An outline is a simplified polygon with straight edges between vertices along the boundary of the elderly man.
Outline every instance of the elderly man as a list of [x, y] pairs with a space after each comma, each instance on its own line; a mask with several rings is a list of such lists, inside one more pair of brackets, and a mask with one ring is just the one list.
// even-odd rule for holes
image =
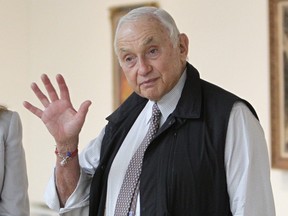
[[42, 120], [56, 141], [56, 150], [57, 158], [55, 171], [48, 185], [46, 195], [47, 204], [62, 215], [99, 215], [114, 216], [135, 215], [139, 216], [164, 215], [222, 216], [235, 215], [271, 216], [275, 215], [269, 172], [269, 165], [266, 142], [255, 111], [249, 103], [233, 94], [201, 79], [197, 70], [187, 61], [188, 47], [188, 37], [179, 31], [172, 17], [164, 10], [151, 7], [143, 7], [131, 11], [120, 20], [115, 35], [115, 51], [129, 84], [135, 91], [118, 109], [107, 118], [108, 122], [99, 135], [78, 155], [78, 138], [91, 102], [87, 101], [83, 102], [78, 111], [73, 108], [64, 78], [60, 75], [56, 77], [60, 90], [59, 97], [46, 74], [41, 77], [49, 96], [46, 96], [35, 83], [31, 87], [45, 108], [44, 111], [24, 101], [24, 106]]

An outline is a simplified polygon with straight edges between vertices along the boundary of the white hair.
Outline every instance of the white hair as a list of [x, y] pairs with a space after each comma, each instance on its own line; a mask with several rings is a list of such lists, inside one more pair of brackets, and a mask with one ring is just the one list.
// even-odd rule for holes
[[179, 39], [179, 31], [174, 20], [170, 14], [164, 10], [160, 8], [152, 7], [140, 7], [132, 10], [122, 17], [121, 17], [119, 21], [115, 32], [114, 44], [114, 48], [116, 55], [117, 53], [117, 39], [119, 30], [122, 25], [128, 22], [131, 22], [138, 21], [144, 18], [150, 17], [156, 19], [167, 31], [171, 40], [172, 44], [176, 47], [178, 43]]

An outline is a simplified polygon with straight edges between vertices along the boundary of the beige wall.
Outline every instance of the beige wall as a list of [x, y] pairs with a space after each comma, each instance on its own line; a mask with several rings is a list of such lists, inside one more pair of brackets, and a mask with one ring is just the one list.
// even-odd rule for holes
[[[30, 187], [29, 191], [31, 202], [42, 202], [44, 189], [53, 167], [55, 158], [53, 141], [39, 119], [33, 116], [22, 107], [22, 100], [28, 100], [39, 105], [29, 87], [32, 81], [39, 82], [41, 73], [49, 74], [53, 81], [56, 74], [61, 73], [65, 76], [71, 90], [71, 96], [76, 108], [86, 99], [91, 99], [93, 103], [81, 134], [81, 148], [96, 135], [105, 123], [104, 119], [112, 110], [113, 95], [112, 90], [112, 55], [109, 7], [138, 2], [134, 0], [127, 1], [115, 0], [86, 0], [82, 1], [74, 0], [0, 0], [0, 101], [21, 114], [24, 130], [24, 144], [26, 151]], [[169, 11], [174, 17], [181, 31], [186, 33], [190, 39], [190, 62], [200, 70], [202, 77], [223, 87], [250, 101], [258, 112], [267, 140], [268, 146], [270, 151], [270, 115], [269, 72], [268, 1], [258, 0], [231, 1], [227, 0], [209, 1], [183, 0], [165, 0], [158, 1], [161, 7]], [[271, 169], [271, 177], [278, 216], [287, 215], [288, 209], [287, 203], [288, 195], [288, 171]]]

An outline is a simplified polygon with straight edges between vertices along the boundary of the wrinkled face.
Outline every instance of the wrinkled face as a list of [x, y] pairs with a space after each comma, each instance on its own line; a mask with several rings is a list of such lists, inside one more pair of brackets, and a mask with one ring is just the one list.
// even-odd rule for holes
[[150, 100], [158, 101], [175, 86], [185, 68], [188, 49], [188, 39], [186, 35], [182, 34], [179, 35], [179, 42], [177, 46], [173, 46], [167, 30], [159, 24], [159, 22], [153, 19], [142, 19], [141, 21], [133, 22], [129, 22], [122, 25], [119, 30], [117, 39], [117, 53], [119, 61], [129, 84], [137, 94]]

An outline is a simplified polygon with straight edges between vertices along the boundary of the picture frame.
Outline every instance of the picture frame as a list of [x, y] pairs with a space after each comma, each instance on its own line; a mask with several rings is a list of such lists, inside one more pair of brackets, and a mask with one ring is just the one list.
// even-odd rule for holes
[[269, 0], [269, 17], [270, 39], [270, 83], [271, 105], [271, 150], [272, 154], [271, 156], [272, 168], [288, 169], [288, 0]]
[[156, 2], [148, 2], [144, 3], [127, 5], [112, 7], [110, 9], [110, 15], [112, 31], [112, 43], [113, 51], [112, 49], [113, 57], [112, 55], [113, 63], [113, 96], [114, 94], [113, 106], [115, 109], [124, 102], [129, 95], [133, 92], [128, 83], [119, 63], [114, 51], [114, 38], [115, 32], [118, 22], [120, 18], [131, 10], [140, 7], [144, 6], [148, 6], [159, 7], [158, 3]]

